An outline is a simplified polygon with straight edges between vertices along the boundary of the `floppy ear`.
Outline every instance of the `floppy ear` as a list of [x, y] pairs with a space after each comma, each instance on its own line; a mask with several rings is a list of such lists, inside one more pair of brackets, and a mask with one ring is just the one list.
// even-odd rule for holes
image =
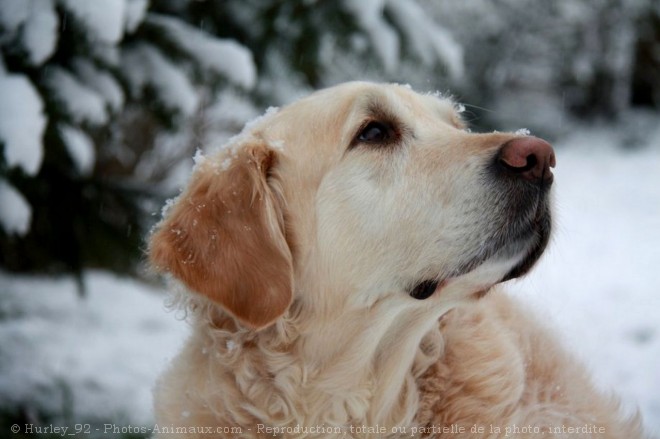
[[263, 144], [242, 146], [232, 157], [220, 155], [199, 164], [188, 186], [151, 238], [149, 250], [152, 264], [160, 271], [168, 271], [196, 292], [206, 296], [250, 328], [260, 329], [269, 325], [285, 312], [292, 300], [293, 280], [292, 257], [284, 235], [282, 203], [267, 182], [267, 175], [275, 159], [274, 153]]

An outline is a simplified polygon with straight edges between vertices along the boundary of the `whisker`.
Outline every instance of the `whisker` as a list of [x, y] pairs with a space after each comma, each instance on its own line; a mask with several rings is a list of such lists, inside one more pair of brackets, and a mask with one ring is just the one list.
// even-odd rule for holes
[[471, 104], [463, 103], [464, 106], [473, 108], [481, 110], [488, 112], [495, 113], [495, 110], [487, 109], [489, 108], [482, 107], [475, 105]]

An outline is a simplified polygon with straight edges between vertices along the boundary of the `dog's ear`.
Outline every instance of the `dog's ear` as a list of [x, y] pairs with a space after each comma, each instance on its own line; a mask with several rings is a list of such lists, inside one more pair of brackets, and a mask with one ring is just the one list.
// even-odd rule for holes
[[198, 165], [186, 190], [172, 207], [151, 238], [149, 250], [151, 262], [157, 270], [169, 272], [182, 281], [191, 289], [211, 299], [244, 324], [253, 329], [260, 329], [269, 325], [285, 312], [292, 300], [293, 290], [292, 256], [285, 237], [282, 200], [269, 185], [268, 176], [276, 158], [275, 153], [263, 144], [241, 145], [235, 154], [208, 158]]

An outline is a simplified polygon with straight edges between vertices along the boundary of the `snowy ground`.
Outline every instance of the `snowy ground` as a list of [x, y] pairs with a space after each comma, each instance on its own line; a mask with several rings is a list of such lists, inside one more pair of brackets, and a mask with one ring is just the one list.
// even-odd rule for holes
[[151, 389], [155, 378], [182, 343], [187, 329], [186, 324], [167, 311], [164, 305], [166, 296], [159, 290], [145, 284], [103, 272], [87, 272], [84, 280], [88, 290], [84, 299], [79, 298], [76, 283], [71, 279], [58, 279], [0, 276], [1, 299], [0, 304], [0, 411], [8, 408], [21, 409], [30, 418], [31, 406], [36, 406], [48, 413], [56, 415], [54, 422], [64, 425], [72, 425], [67, 416], [72, 413], [75, 422], [110, 421], [145, 425], [152, 424]]
[[[527, 279], [511, 283], [511, 289], [538, 310], [540, 318], [553, 321], [568, 343], [590, 366], [600, 387], [617, 390], [629, 408], [639, 405], [649, 428], [660, 434], [660, 239], [660, 130], [649, 147], [630, 153], [610, 146], [615, 142], [612, 131], [600, 130], [573, 137], [559, 146], [555, 193], [557, 218], [554, 241], [539, 266]], [[155, 379], [184, 340], [187, 326], [164, 308], [165, 297], [159, 289], [101, 272], [86, 272], [87, 299], [79, 299], [73, 280], [19, 277], [0, 274], [0, 413], [21, 408], [29, 415], [31, 405], [61, 414], [63, 422], [73, 423], [92, 419], [144, 426], [152, 422], [150, 391]]]

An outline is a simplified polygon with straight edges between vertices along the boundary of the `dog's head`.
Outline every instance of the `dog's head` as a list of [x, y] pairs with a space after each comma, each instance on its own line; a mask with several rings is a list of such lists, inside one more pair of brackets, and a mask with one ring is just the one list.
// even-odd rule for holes
[[454, 300], [478, 295], [496, 283], [524, 274], [540, 256], [549, 238], [550, 220], [548, 196], [554, 163], [553, 149], [544, 140], [511, 133], [470, 134], [451, 100], [415, 93], [405, 86], [350, 83], [316, 93], [254, 122], [226, 148], [198, 164], [189, 184], [150, 239], [150, 257], [155, 267], [176, 277], [194, 291], [210, 298], [242, 323], [253, 328], [267, 327], [285, 312], [294, 298], [347, 307], [369, 307], [381, 300], [423, 303], [419, 299]]

